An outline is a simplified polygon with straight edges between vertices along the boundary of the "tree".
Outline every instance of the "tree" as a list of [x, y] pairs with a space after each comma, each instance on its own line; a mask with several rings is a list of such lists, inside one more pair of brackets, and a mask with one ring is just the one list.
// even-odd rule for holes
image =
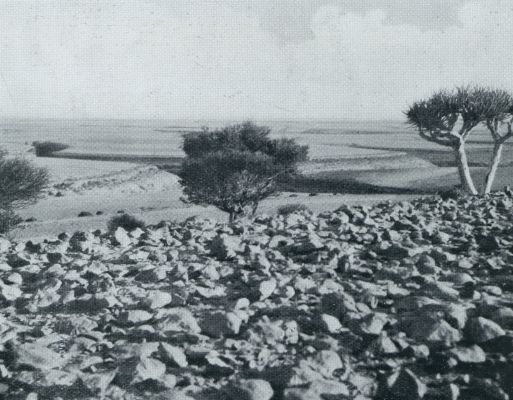
[[2, 220], [3, 231], [8, 231], [12, 226], [14, 221], [20, 221], [12, 209], [25, 206], [34, 202], [41, 196], [43, 189], [49, 184], [49, 175], [47, 169], [35, 167], [30, 161], [23, 158], [6, 158], [4, 152], [0, 156], [0, 217]]
[[482, 118], [491, 135], [494, 142], [492, 157], [488, 169], [485, 181], [484, 194], [490, 193], [501, 158], [503, 147], [506, 140], [513, 136], [512, 124], [513, 120], [513, 98], [508, 92], [499, 89], [481, 88], [477, 88], [477, 94], [483, 103], [487, 106], [483, 113]]
[[272, 158], [274, 163], [281, 165], [284, 168], [289, 168], [294, 169], [298, 161], [305, 161], [308, 157], [308, 147], [299, 145], [292, 139], [285, 138], [275, 139], [271, 139], [269, 136], [271, 132], [270, 128], [263, 126], [259, 126], [251, 122], [243, 122], [245, 123], [232, 125], [212, 131], [205, 127], [198, 133], [193, 133], [185, 135], [183, 143], [183, 150], [188, 158], [199, 158], [206, 154], [230, 149], [255, 153], [259, 152], [268, 155]]
[[442, 90], [432, 95], [429, 99], [420, 101], [413, 104], [406, 113], [407, 120], [413, 126], [417, 128], [421, 137], [428, 141], [452, 148], [454, 153], [462, 187], [466, 191], [473, 194], [477, 194], [469, 169], [465, 148], [465, 144], [472, 130], [481, 122], [488, 109], [487, 104], [481, 96], [481, 88], [465, 87], [460, 87], [453, 91]]
[[296, 163], [307, 158], [307, 147], [297, 145], [293, 139], [269, 139], [270, 129], [247, 122], [212, 131], [205, 129], [201, 132], [185, 136], [183, 147], [186, 157], [183, 162], [179, 174], [187, 201], [194, 204], [213, 205], [230, 214], [230, 221], [249, 212], [255, 213], [260, 201], [276, 191], [276, 182], [279, 177], [296, 172]]

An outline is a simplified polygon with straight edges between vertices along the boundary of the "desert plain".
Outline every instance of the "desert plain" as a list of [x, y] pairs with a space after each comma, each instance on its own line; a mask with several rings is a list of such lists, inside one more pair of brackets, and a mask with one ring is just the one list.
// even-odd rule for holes
[[[182, 220], [193, 215], [214, 217], [222, 221], [227, 216], [212, 207], [191, 206], [182, 202], [181, 188], [175, 172], [183, 155], [181, 148], [183, 134], [200, 130], [204, 126], [214, 128], [238, 121], [162, 120], [31, 120], [8, 119], [1, 122], [0, 129], [3, 145], [10, 153], [30, 158], [38, 165], [49, 169], [52, 182], [43, 199], [19, 212], [26, 221], [11, 233], [14, 238], [40, 238], [69, 231], [105, 228], [108, 219], [122, 211], [137, 215], [148, 223], [156, 223], [162, 220]], [[255, 122], [271, 127], [273, 137], [289, 137], [309, 146], [309, 161], [300, 165], [301, 176], [293, 182], [283, 184], [279, 193], [263, 202], [260, 208], [261, 213], [274, 213], [281, 204], [300, 203], [317, 212], [335, 209], [343, 204], [370, 204], [385, 200], [399, 200], [434, 194], [459, 184], [451, 150], [425, 141], [403, 121], [282, 120]], [[473, 176], [478, 185], [482, 184], [491, 153], [491, 139], [485, 129], [476, 129], [467, 145], [468, 157]], [[64, 143], [70, 147], [50, 157], [34, 157], [32, 143], [37, 140]], [[501, 188], [511, 182], [513, 157], [510, 146], [507, 142], [504, 157], [494, 187]], [[79, 218], [80, 213], [88, 215]]]

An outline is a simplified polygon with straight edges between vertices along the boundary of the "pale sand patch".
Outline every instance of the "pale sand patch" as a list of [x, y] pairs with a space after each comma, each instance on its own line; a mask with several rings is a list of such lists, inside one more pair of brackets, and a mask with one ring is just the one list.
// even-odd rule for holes
[[[176, 192], [162, 192], [124, 197], [114, 193], [110, 198], [94, 198], [82, 196], [72, 196], [42, 200], [39, 204], [24, 210], [20, 213], [25, 217], [34, 215], [39, 221], [24, 224], [10, 233], [12, 237], [19, 240], [26, 239], [40, 239], [54, 237], [63, 232], [85, 231], [97, 229], [106, 230], [108, 220], [115, 215], [117, 210], [122, 209], [139, 217], [149, 224], [154, 224], [164, 220], [183, 220], [189, 217], [196, 216], [221, 220], [227, 220], [227, 214], [211, 207], [192, 206], [188, 207], [179, 201]], [[319, 212], [333, 210], [345, 204], [360, 205], [369, 205], [385, 201], [401, 201], [421, 197], [417, 195], [390, 195], [386, 194], [372, 195], [363, 195], [341, 194], [337, 195], [323, 194], [313, 196], [303, 193], [297, 194], [283, 193], [278, 196], [264, 200], [259, 208], [259, 213], [272, 214], [276, 212], [279, 206], [292, 203], [299, 203], [307, 205], [313, 212]], [[89, 211], [93, 213], [97, 210], [104, 210], [104, 215], [78, 218], [78, 213], [82, 210]], [[82, 200], [77, 202], [77, 197]]]

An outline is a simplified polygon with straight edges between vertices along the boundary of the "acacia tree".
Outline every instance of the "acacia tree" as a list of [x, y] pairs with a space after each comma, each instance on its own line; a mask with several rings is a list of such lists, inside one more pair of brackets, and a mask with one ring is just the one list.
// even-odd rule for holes
[[513, 136], [512, 124], [513, 120], [513, 98], [508, 92], [499, 89], [481, 88], [476, 88], [476, 94], [486, 106], [483, 113], [482, 118], [491, 135], [494, 142], [492, 157], [488, 169], [485, 181], [484, 194], [490, 193], [501, 158], [503, 147], [506, 140]]
[[436, 93], [426, 100], [422, 100], [413, 104], [406, 113], [408, 121], [411, 125], [417, 128], [421, 137], [431, 142], [444, 146], [451, 147], [454, 153], [462, 188], [472, 194], [478, 194], [471, 176], [465, 149], [465, 144], [471, 132], [482, 120], [487, 108], [480, 95], [480, 91], [475, 88], [461, 87], [453, 91], [442, 90]]
[[282, 176], [295, 173], [297, 162], [307, 159], [307, 147], [298, 145], [291, 139], [273, 139], [269, 137], [270, 129], [247, 122], [242, 124], [232, 125], [218, 130], [210, 131], [205, 128], [202, 132], [189, 134], [184, 137], [183, 149], [186, 154], [179, 173], [185, 196], [185, 201], [195, 204], [209, 204], [229, 213], [230, 221], [249, 212], [255, 213], [260, 201], [276, 191], [276, 180]]

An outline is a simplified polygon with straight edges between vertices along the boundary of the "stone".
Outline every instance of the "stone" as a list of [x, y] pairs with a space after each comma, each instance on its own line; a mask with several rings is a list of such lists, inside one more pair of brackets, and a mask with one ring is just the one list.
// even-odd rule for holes
[[387, 377], [378, 389], [378, 392], [382, 394], [381, 398], [388, 398], [396, 400], [419, 400], [423, 398], [427, 391], [426, 385], [410, 370], [406, 368], [402, 368], [398, 371], [393, 373]]
[[468, 258], [462, 258], [457, 260], [457, 267], [463, 269], [472, 269], [474, 266], [474, 264], [472, 260]]
[[114, 235], [114, 242], [122, 247], [127, 247], [131, 245], [132, 243], [131, 239], [127, 232], [124, 228], [120, 227], [118, 227], [115, 232]]
[[387, 315], [383, 313], [371, 313], [358, 320], [353, 321], [352, 325], [354, 330], [361, 333], [371, 335], [379, 335], [388, 321]]
[[181, 368], [185, 368], [188, 366], [188, 362], [186, 356], [184, 352], [180, 347], [174, 346], [164, 342], [159, 343], [159, 353], [163, 361], [174, 366], [176, 365]]
[[218, 312], [207, 314], [201, 319], [200, 324], [201, 330], [207, 335], [213, 337], [219, 337], [233, 335], [238, 335], [243, 320], [234, 312]]
[[434, 258], [425, 253], [420, 256], [420, 257], [416, 263], [417, 270], [422, 274], [426, 274], [433, 275], [439, 273], [441, 270], [441, 268], [437, 266], [436, 262]]
[[455, 301], [459, 298], [459, 294], [458, 290], [454, 289], [450, 285], [437, 281], [432, 282], [428, 282], [422, 286], [422, 290], [426, 296], [431, 297], [442, 299], [442, 300]]
[[209, 246], [210, 254], [220, 260], [230, 259], [235, 257], [238, 253], [242, 251], [241, 247], [241, 243], [240, 239], [234, 236], [230, 236], [226, 234], [221, 234], [213, 238]]
[[157, 331], [161, 332], [166, 335], [171, 335], [178, 332], [183, 332], [196, 334], [201, 332], [201, 329], [196, 319], [190, 311], [185, 308], [178, 307], [170, 309], [162, 309], [158, 310], [156, 317], [158, 320], [156, 326]]
[[137, 325], [145, 323], [149, 321], [153, 318], [153, 314], [143, 310], [134, 309], [136, 310], [130, 310], [122, 312], [119, 316], [118, 321], [123, 324], [130, 326]]
[[321, 327], [329, 333], [337, 333], [341, 331], [342, 327], [342, 326], [338, 318], [328, 314], [322, 314], [320, 317], [320, 323]]
[[146, 283], [155, 283], [166, 279], [169, 270], [170, 269], [164, 266], [155, 267], [151, 266], [142, 270], [135, 276], [135, 279], [141, 282]]
[[431, 347], [451, 347], [462, 339], [462, 335], [459, 330], [455, 329], [447, 322], [443, 319], [434, 317], [429, 315], [420, 315], [420, 316], [413, 318], [405, 329], [406, 333], [414, 339], [422, 342]]
[[147, 296], [143, 301], [143, 304], [151, 310], [155, 310], [166, 306], [172, 302], [172, 297], [170, 293], [162, 291], [156, 290], [148, 291]]
[[482, 348], [477, 345], [475, 345], [468, 347], [462, 347], [458, 346], [448, 351], [454, 357], [461, 363], [482, 363], [486, 361], [486, 355]]
[[224, 388], [224, 391], [230, 400], [269, 400], [274, 396], [274, 392], [269, 382], [261, 379], [240, 379], [231, 383]]
[[29, 258], [23, 254], [14, 253], [8, 254], [7, 255], [7, 264], [13, 268], [18, 268], [29, 265], [31, 263]]
[[260, 300], [260, 301], [264, 300], [269, 297], [273, 294], [277, 287], [277, 283], [276, 279], [272, 279], [263, 281], [259, 284]]
[[11, 245], [11, 242], [7, 239], [3, 237], [0, 237], [0, 255], [1, 253], [5, 253], [10, 249]]
[[500, 244], [497, 238], [498, 237], [496, 237], [492, 235], [488, 235], [477, 239], [477, 242], [479, 247], [479, 251], [486, 253], [489, 253], [500, 249]]
[[292, 388], [285, 389], [283, 393], [283, 400], [314, 400], [337, 399], [343, 399], [350, 395], [348, 387], [343, 383], [337, 381], [319, 380], [315, 380], [307, 385], [306, 387]]
[[466, 335], [469, 341], [479, 344], [496, 338], [502, 336], [506, 334], [504, 330], [496, 323], [488, 319], [481, 317], [477, 317], [469, 320], [466, 327]]
[[342, 319], [348, 311], [351, 312], [357, 312], [356, 304], [353, 298], [346, 294], [340, 293], [329, 293], [322, 296], [320, 303], [321, 312], [334, 316], [340, 319]]
[[335, 370], [345, 367], [339, 355], [335, 351], [329, 350], [322, 350], [313, 357], [308, 359], [308, 364], [313, 367], [313, 369], [319, 372], [323, 375], [327, 377], [331, 376]]
[[60, 354], [54, 351], [42, 344], [36, 343], [26, 343], [17, 345], [14, 351], [17, 364], [45, 371], [63, 367], [69, 360], [69, 354]]
[[0, 279], [0, 298], [1, 298], [9, 302], [13, 302], [17, 299], [21, 297], [23, 293], [21, 289], [20, 289], [18, 285], [10, 285], [4, 284]]

